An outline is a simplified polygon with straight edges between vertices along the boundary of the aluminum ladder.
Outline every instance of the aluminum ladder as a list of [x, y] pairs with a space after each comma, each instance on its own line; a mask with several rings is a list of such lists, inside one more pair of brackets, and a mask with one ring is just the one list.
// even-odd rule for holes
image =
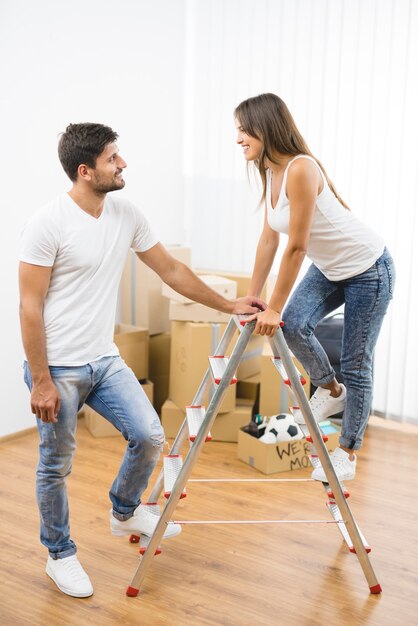
[[[155, 512], [159, 514], [158, 500], [163, 490], [167, 499], [152, 537], [141, 536], [140, 541], [144, 540], [139, 564], [126, 591], [126, 595], [133, 597], [137, 596], [154, 556], [161, 551], [160, 546], [166, 526], [170, 521], [181, 497], [184, 497], [186, 485], [195, 463], [204, 444], [210, 437], [210, 429], [216, 418], [223, 396], [229, 385], [235, 381], [235, 373], [255, 327], [256, 321], [246, 322], [244, 316], [232, 316], [214, 354], [209, 359], [209, 365], [190, 407], [189, 415], [185, 418], [171, 447], [168, 457], [178, 459], [184, 443], [189, 436], [188, 418], [194, 412], [193, 418], [200, 418], [193, 409], [199, 409], [201, 424], [197, 432], [190, 435], [191, 445], [184, 462], [178, 465], [169, 490], [164, 489], [164, 467], [160, 472], [151, 492], [149, 499], [151, 506], [156, 508]], [[302, 386], [300, 374], [295, 366], [289, 349], [285, 341], [281, 327], [279, 327], [273, 338], [269, 338], [272, 349], [272, 359], [288, 386], [297, 405], [294, 409], [302, 412], [306, 424], [305, 433], [312, 446], [311, 461], [315, 467], [315, 459], [319, 459], [328, 481], [323, 484], [329, 498], [328, 507], [351, 552], [356, 554], [372, 594], [379, 594], [382, 590], [375, 574], [368, 555], [370, 550], [352, 514], [347, 501], [348, 494], [338, 480], [325, 445], [322, 432], [314, 417]], [[206, 410], [202, 410], [202, 401], [213, 378], [217, 385]], [[241, 331], [229, 359], [224, 356], [237, 328]], [[131, 541], [136, 542], [139, 538], [131, 535]]]

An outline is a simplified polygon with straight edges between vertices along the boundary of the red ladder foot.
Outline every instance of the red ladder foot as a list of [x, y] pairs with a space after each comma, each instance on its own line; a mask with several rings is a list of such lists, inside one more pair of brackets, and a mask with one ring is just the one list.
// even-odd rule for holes
[[140, 590], [138, 589], [136, 589], [130, 586], [128, 586], [126, 591], [126, 595], [130, 597], [136, 597], [138, 594]]

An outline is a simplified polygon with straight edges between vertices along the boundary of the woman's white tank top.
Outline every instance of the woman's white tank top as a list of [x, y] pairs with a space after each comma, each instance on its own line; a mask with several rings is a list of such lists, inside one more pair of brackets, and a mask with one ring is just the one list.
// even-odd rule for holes
[[304, 158], [309, 159], [316, 164], [321, 174], [324, 184], [323, 189], [317, 198], [308, 246], [307, 255], [323, 274], [331, 281], [343, 280], [357, 275], [367, 270], [382, 255], [384, 248], [384, 243], [381, 237], [363, 223], [340, 203], [330, 188], [322, 171], [314, 158], [307, 155], [298, 155], [289, 162], [285, 170], [278, 200], [274, 209], [271, 204], [271, 184], [272, 174], [271, 170], [267, 170], [266, 198], [268, 223], [272, 229], [278, 232], [288, 234], [290, 214], [290, 207], [286, 192], [286, 185], [289, 166], [297, 159]]

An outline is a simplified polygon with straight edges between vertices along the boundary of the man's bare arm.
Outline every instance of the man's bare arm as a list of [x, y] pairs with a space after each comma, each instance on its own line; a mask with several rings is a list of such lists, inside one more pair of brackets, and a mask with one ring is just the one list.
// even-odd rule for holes
[[257, 313], [267, 305], [259, 298], [251, 296], [232, 300], [228, 300], [213, 290], [207, 285], [187, 266], [171, 256], [162, 244], [158, 243], [147, 251], [136, 254], [140, 259], [160, 276], [162, 280], [179, 293], [189, 298], [194, 301], [223, 312], [231, 314], [248, 314], [253, 315]]
[[44, 303], [50, 281], [52, 268], [34, 265], [21, 262], [19, 268], [20, 310], [20, 316], [22, 339], [32, 376], [31, 409], [42, 421], [56, 422], [60, 406], [60, 397], [58, 391], [53, 382], [49, 370], [47, 358], [43, 311]]

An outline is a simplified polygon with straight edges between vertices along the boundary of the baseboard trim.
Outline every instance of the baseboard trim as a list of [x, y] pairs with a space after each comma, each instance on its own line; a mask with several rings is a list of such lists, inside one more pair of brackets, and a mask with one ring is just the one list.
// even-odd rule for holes
[[33, 433], [38, 430], [37, 429], [37, 428], [38, 427], [34, 426], [29, 428], [23, 429], [14, 433], [11, 433], [0, 437], [0, 445], [3, 443], [11, 441], [11, 440], [18, 439], [25, 436]]
[[[12, 433], [0, 437], [0, 445], [3, 443], [29, 435], [37, 431], [37, 425]], [[85, 413], [81, 409], [78, 414], [78, 418], [83, 418]]]
[[407, 422], [403, 422], [396, 420], [385, 418], [381, 416], [380, 417], [378, 412], [374, 412], [374, 415], [370, 416], [368, 424], [371, 426], [375, 426], [380, 428], [384, 428], [390, 430], [411, 434], [418, 435], [418, 425]]

